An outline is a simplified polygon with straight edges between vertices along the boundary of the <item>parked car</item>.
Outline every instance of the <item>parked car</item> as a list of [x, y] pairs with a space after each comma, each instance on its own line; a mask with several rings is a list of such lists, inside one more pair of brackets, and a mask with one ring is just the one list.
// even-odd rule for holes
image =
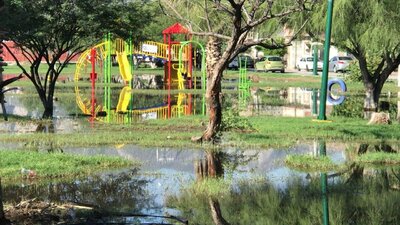
[[264, 71], [268, 72], [269, 71], [274, 72], [279, 71], [282, 73], [286, 72], [285, 71], [285, 66], [282, 58], [278, 56], [263, 56], [255, 65], [255, 69], [258, 71]]
[[[242, 56], [235, 57], [228, 65], [228, 69], [238, 69], [242, 64], [242, 66], [246, 65], [246, 68], [254, 68], [254, 61], [250, 56], [244, 55], [240, 55]], [[239, 61], [239, 57], [240, 59], [240, 64]]]
[[354, 59], [348, 56], [335, 56], [331, 58], [329, 62], [329, 71], [338, 72], [346, 72], [351, 61]]
[[[313, 70], [314, 66], [313, 68], [314, 61], [313, 63], [314, 58], [312, 57], [303, 57], [299, 59], [296, 65], [296, 67], [299, 71], [304, 70], [309, 71]], [[323, 68], [323, 64], [322, 60], [318, 59], [317, 64], [317, 70], [322, 70]]]

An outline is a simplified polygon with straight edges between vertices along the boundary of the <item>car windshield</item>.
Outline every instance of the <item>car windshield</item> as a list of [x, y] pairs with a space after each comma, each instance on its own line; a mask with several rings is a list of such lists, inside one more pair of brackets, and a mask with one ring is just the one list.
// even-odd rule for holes
[[339, 60], [351, 61], [353, 59], [350, 57], [339, 57], [338, 56]]
[[283, 60], [279, 57], [268, 57], [268, 60], [271, 61], [281, 61]]

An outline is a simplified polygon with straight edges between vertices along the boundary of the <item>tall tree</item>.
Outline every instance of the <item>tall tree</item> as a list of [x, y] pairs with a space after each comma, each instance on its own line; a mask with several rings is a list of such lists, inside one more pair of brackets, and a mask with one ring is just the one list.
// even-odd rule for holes
[[[283, 30], [283, 24], [285, 20], [294, 13], [306, 10], [312, 7], [316, 0], [271, 0], [267, 1], [253, 0], [228, 0], [224, 1], [214, 0], [160, 0], [160, 3], [165, 13], [176, 18], [187, 26], [194, 35], [206, 37], [206, 49], [207, 53], [206, 60], [207, 82], [206, 93], [207, 113], [209, 117], [208, 125], [201, 138], [203, 141], [213, 141], [219, 131], [222, 117], [221, 90], [221, 83], [223, 72], [231, 59], [253, 46], [258, 45], [270, 49], [282, 48], [290, 44], [292, 39], [277, 43], [276, 39], [280, 37]], [[256, 32], [260, 30], [262, 27], [264, 37], [257, 38]]]
[[[2, 197], [2, 192], [1, 177], [0, 180], [0, 224], [8, 224], [9, 222], [5, 217], [3, 206]], [[2, 0], [0, 0], [0, 13], [3, 9], [4, 5], [4, 1]], [[2, 67], [0, 64], [0, 76], [3, 76], [1, 75], [2, 71]], [[0, 42], [2, 42], [1, 37], [0, 38]]]
[[[72, 58], [94, 44], [100, 41], [103, 36], [106, 32], [112, 32], [122, 37], [127, 37], [131, 31], [138, 38], [142, 38], [142, 32], [136, 32], [144, 27], [151, 17], [144, 16], [148, 7], [143, 7], [148, 1], [100, 0], [87, 1], [65, 0], [45, 0], [41, 1], [19, 0], [9, 0], [5, 2], [5, 9], [2, 13], [2, 19], [0, 30], [5, 30], [7, 39], [15, 42], [31, 65], [29, 71], [25, 70], [16, 59], [17, 63], [23, 72], [31, 81], [35, 87], [44, 107], [43, 118], [51, 118], [53, 115], [53, 97], [58, 77], [62, 71]], [[46, 74], [40, 74], [38, 69], [46, 63], [48, 67]], [[66, 59], [62, 59], [63, 55], [67, 55]]]
[[[389, 76], [400, 64], [400, 23], [397, 22], [400, 20], [400, 5], [398, 0], [387, 0], [383, 1], [369, 0], [358, 1], [356, 0], [336, 0], [333, 13], [332, 38], [332, 44], [350, 53], [357, 59], [366, 93], [366, 97], [364, 103], [364, 108], [371, 111], [377, 110], [380, 95], [383, 87]], [[312, 13], [308, 13], [307, 16], [311, 16], [311, 21], [306, 29], [314, 38], [318, 39], [318, 34], [322, 34], [325, 28], [325, 21], [327, 1], [321, 1]], [[378, 65], [368, 65], [372, 62], [376, 62], [378, 58]]]

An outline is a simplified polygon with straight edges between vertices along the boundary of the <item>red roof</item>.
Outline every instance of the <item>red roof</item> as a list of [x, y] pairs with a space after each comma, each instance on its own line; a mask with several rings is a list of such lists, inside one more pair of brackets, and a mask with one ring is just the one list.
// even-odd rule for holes
[[162, 34], [185, 34], [190, 33], [189, 30], [179, 23], [177, 23], [173, 24], [173, 25], [169, 27], [164, 30], [163, 30]]

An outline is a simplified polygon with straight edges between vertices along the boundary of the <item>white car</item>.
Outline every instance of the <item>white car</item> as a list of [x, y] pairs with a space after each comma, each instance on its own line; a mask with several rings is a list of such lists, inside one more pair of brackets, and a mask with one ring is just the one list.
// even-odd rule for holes
[[[313, 57], [303, 57], [299, 59], [296, 65], [296, 67], [300, 72], [301, 70], [312, 71], [313, 69]], [[318, 60], [317, 63], [317, 70], [322, 70], [323, 66], [323, 62], [320, 60]]]
[[351, 61], [354, 59], [348, 56], [335, 56], [331, 58], [329, 62], [329, 71], [333, 71], [334, 73], [341, 72], [346, 72]]

